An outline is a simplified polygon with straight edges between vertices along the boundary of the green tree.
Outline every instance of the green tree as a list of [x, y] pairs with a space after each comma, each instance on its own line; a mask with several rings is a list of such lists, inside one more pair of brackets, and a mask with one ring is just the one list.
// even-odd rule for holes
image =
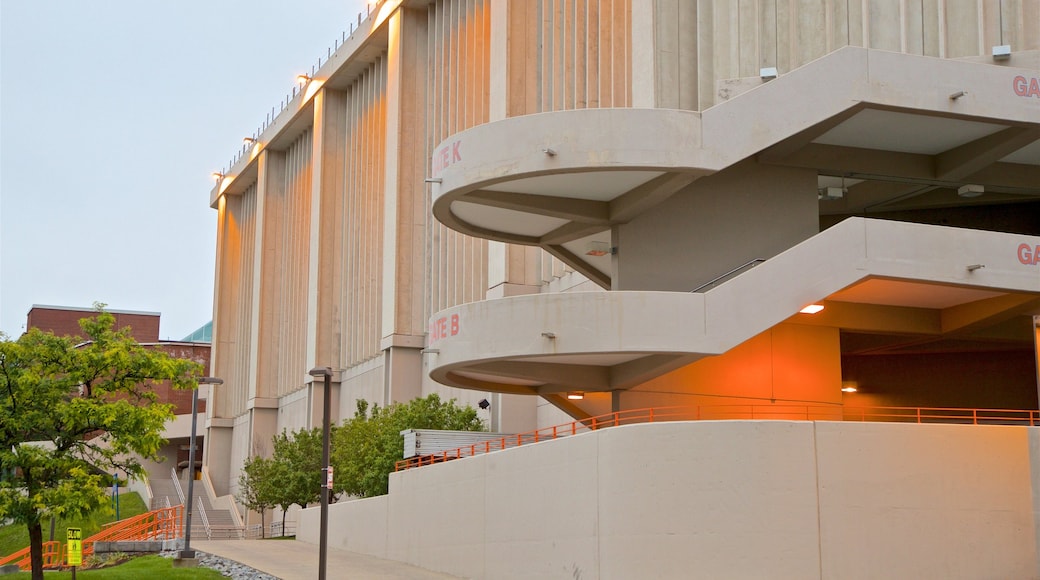
[[355, 416], [339, 427], [333, 439], [332, 460], [336, 475], [334, 491], [364, 497], [382, 495], [388, 493], [388, 477], [403, 454], [403, 438], [400, 432], [409, 429], [430, 429], [476, 431], [486, 430], [475, 409], [469, 406], [459, 407], [453, 399], [445, 402], [435, 393], [423, 398], [418, 398], [406, 403], [394, 403], [387, 407], [371, 406], [364, 400], [358, 400]]
[[78, 517], [107, 505], [106, 474], [120, 468], [132, 477], [141, 477], [145, 471], [137, 458], [157, 458], [165, 423], [172, 418], [172, 405], [158, 403], [150, 384], [168, 380], [175, 388], [193, 388], [202, 366], [135, 343], [127, 328], [116, 332], [114, 317], [97, 304], [98, 315], [79, 322], [86, 340], [82, 342], [33, 329], [15, 341], [0, 335], [0, 520], [8, 518], [29, 528], [33, 580], [43, 580], [42, 520], [53, 515], [61, 518]]
[[321, 464], [322, 442], [322, 433], [320, 428], [305, 429], [291, 433], [284, 431], [273, 438], [272, 471], [275, 490], [275, 503], [282, 509], [282, 532], [284, 536], [286, 511], [293, 505], [298, 505], [303, 508], [310, 504], [319, 502], [323, 482]]
[[[259, 512], [261, 516], [261, 529], [262, 537], [265, 537], [265, 512], [277, 505], [277, 491], [275, 487], [277, 480], [275, 471], [278, 466], [273, 460], [255, 455], [248, 459], [243, 466], [239, 479], [238, 500], [248, 509]], [[283, 520], [283, 535], [284, 533], [284, 518]]]

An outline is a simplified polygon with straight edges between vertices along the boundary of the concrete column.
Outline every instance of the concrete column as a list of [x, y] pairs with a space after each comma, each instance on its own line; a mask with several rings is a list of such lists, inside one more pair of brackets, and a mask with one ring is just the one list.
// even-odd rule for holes
[[257, 322], [257, 357], [253, 368], [255, 391], [252, 396], [259, 397], [269, 397], [276, 396], [278, 341], [280, 334], [281, 314], [276, 306], [278, 281], [283, 274], [278, 266], [282, 261], [280, 237], [285, 210], [284, 202], [285, 192], [285, 153], [280, 151], [263, 150], [257, 159], [258, 167], [257, 192], [259, 198], [265, 200], [258, 204], [258, 217], [261, 213], [259, 207], [263, 207], [262, 222], [258, 223], [257, 232], [259, 243], [257, 255], [259, 278], [259, 298], [256, 302]]
[[204, 463], [209, 471], [214, 490], [219, 496], [230, 492], [230, 461], [232, 445], [233, 425], [231, 419], [214, 419], [207, 422], [204, 440]]
[[394, 12], [388, 23], [390, 37], [387, 55], [386, 161], [384, 190], [383, 257], [381, 347], [384, 351], [384, 404], [409, 400], [421, 394], [422, 372], [421, 350], [425, 340], [424, 299], [422, 291], [424, 277], [425, 229], [426, 162], [422, 131], [412, 130], [421, 124], [425, 91], [426, 15], [402, 8]]
[[342, 317], [341, 297], [343, 293], [344, 249], [342, 226], [345, 157], [346, 153], [346, 114], [348, 97], [344, 92], [322, 89], [314, 100], [314, 147], [313, 151], [312, 202], [317, 211], [317, 219], [312, 222], [312, 228], [317, 229], [316, 284], [308, 287], [317, 290], [314, 357], [312, 366], [328, 366], [334, 369], [341, 368], [341, 356], [345, 322]]

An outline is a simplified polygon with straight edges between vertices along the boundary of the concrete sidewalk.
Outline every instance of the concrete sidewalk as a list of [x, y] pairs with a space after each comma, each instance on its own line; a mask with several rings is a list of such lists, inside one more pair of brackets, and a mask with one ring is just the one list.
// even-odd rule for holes
[[[192, 541], [193, 549], [223, 557], [278, 577], [284, 580], [313, 580], [318, 577], [318, 561], [319, 551], [317, 545], [293, 540], [225, 540]], [[354, 579], [382, 579], [419, 580], [452, 579], [457, 577], [430, 571], [402, 563], [337, 549], [328, 548], [327, 578], [331, 579], [347, 578]]]

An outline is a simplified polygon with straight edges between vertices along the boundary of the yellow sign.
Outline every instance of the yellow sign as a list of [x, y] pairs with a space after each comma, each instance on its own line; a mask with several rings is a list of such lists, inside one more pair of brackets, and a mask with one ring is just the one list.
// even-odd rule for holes
[[80, 566], [82, 563], [82, 550], [81, 537], [82, 533], [80, 528], [67, 528], [67, 564], [70, 566]]

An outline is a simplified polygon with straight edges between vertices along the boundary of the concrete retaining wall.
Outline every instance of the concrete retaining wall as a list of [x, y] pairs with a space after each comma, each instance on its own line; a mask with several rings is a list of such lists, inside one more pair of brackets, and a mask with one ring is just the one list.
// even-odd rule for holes
[[[857, 578], [900, 577], [983, 578], [1040, 578], [1040, 428], [834, 422], [706, 421], [623, 426], [391, 475], [390, 495], [331, 505], [330, 545], [471, 578], [584, 578], [684, 577]], [[319, 509], [302, 510], [298, 539], [318, 542]]]

